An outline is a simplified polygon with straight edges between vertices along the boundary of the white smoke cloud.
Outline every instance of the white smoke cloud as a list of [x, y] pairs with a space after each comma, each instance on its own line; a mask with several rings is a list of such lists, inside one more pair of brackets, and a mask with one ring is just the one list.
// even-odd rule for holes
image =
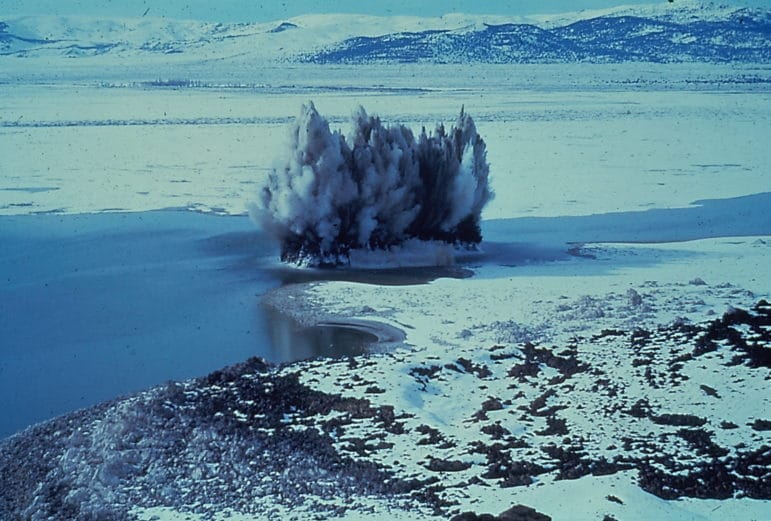
[[300, 114], [292, 126], [286, 155], [263, 181], [257, 201], [251, 207], [251, 218], [282, 241], [282, 260], [317, 265], [348, 264], [352, 250], [394, 249], [411, 239], [470, 245], [481, 242], [479, 223], [482, 208], [493, 196], [488, 184], [488, 170], [485, 143], [478, 134], [472, 119], [462, 110], [455, 126], [447, 134], [440, 124], [430, 136], [424, 128], [418, 139], [404, 126], [385, 127], [378, 117], [368, 115], [361, 106], [352, 116], [352, 132], [347, 140], [338, 132], [331, 132], [328, 123], [310, 102], [302, 106]]

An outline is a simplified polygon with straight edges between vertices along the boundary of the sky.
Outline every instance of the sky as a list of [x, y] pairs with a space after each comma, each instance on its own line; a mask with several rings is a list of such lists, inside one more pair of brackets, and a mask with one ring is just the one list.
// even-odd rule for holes
[[[378, 15], [401, 15], [438, 16], [452, 12], [488, 14], [518, 15], [567, 12], [610, 7], [618, 5], [663, 2], [669, 0], [379, 0], [184, 0], [0, 0], [0, 16], [38, 15], [42, 14], [65, 15], [89, 15], [101, 17], [134, 17], [147, 16], [227, 22], [252, 22], [273, 21], [309, 13], [356, 13]], [[730, 0], [719, 2], [731, 5], [768, 5], [769, 0]]]

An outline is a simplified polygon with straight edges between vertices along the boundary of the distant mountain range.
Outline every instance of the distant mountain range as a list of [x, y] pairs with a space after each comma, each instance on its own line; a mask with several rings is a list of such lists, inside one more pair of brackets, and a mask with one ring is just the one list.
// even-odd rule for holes
[[432, 30], [413, 33], [402, 32], [375, 37], [357, 37], [346, 40], [332, 48], [308, 55], [307, 60], [321, 63], [389, 61], [419, 61], [459, 63], [468, 62], [503, 63], [575, 62], [579, 61], [600, 62], [650, 61], [655, 62], [708, 61], [768, 62], [771, 58], [771, 19], [768, 12], [738, 10], [724, 21], [695, 20], [685, 24], [635, 16], [603, 16], [549, 29], [527, 24], [488, 24], [467, 32]]
[[263, 62], [368, 63], [387, 62], [488, 63], [627, 62], [632, 61], [669, 62], [771, 62], [771, 9], [734, 8], [695, 1], [654, 4], [549, 16], [515, 17], [453, 14], [438, 18], [380, 17], [349, 15], [309, 15], [271, 23], [222, 24], [147, 18], [106, 20], [93, 18], [44, 16], [9, 19], [0, 18], [0, 56], [34, 58], [122, 56], [144, 59], [189, 60], [238, 58]]

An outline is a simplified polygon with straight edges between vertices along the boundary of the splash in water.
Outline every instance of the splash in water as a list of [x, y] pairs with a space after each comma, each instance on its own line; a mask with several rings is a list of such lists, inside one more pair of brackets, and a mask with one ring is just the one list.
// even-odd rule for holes
[[352, 117], [352, 130], [347, 139], [338, 131], [330, 132], [329, 124], [309, 101], [292, 126], [288, 148], [279, 163], [262, 182], [257, 200], [251, 207], [252, 218], [264, 229], [280, 240], [282, 261], [311, 266], [330, 266], [347, 265], [363, 252], [383, 251], [393, 255], [403, 250], [415, 251], [415, 243], [440, 245], [444, 251], [449, 247], [475, 247], [481, 240], [480, 219], [482, 208], [493, 196], [488, 183], [489, 166], [486, 157], [486, 147], [471, 117], [462, 110], [454, 126], [448, 131], [440, 123], [432, 134], [423, 129], [417, 138], [405, 125], [385, 126], [377, 116], [369, 116], [361, 106]]

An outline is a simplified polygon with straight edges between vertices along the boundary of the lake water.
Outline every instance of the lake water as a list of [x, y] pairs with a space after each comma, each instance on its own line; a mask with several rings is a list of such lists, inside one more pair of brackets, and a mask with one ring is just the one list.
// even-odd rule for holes
[[296, 270], [278, 265], [276, 246], [259, 233], [247, 217], [224, 217], [181, 211], [157, 211], [149, 212], [64, 215], [54, 214], [0, 217], [0, 433], [1, 438], [39, 421], [168, 381], [200, 376], [256, 355], [275, 363], [325, 356], [348, 356], [362, 353], [375, 337], [365, 332], [335, 327], [302, 328], [282, 314], [267, 311], [261, 303], [261, 295], [283, 284], [333, 279], [383, 284], [416, 284], [442, 276], [464, 276], [461, 269], [361, 270]]

